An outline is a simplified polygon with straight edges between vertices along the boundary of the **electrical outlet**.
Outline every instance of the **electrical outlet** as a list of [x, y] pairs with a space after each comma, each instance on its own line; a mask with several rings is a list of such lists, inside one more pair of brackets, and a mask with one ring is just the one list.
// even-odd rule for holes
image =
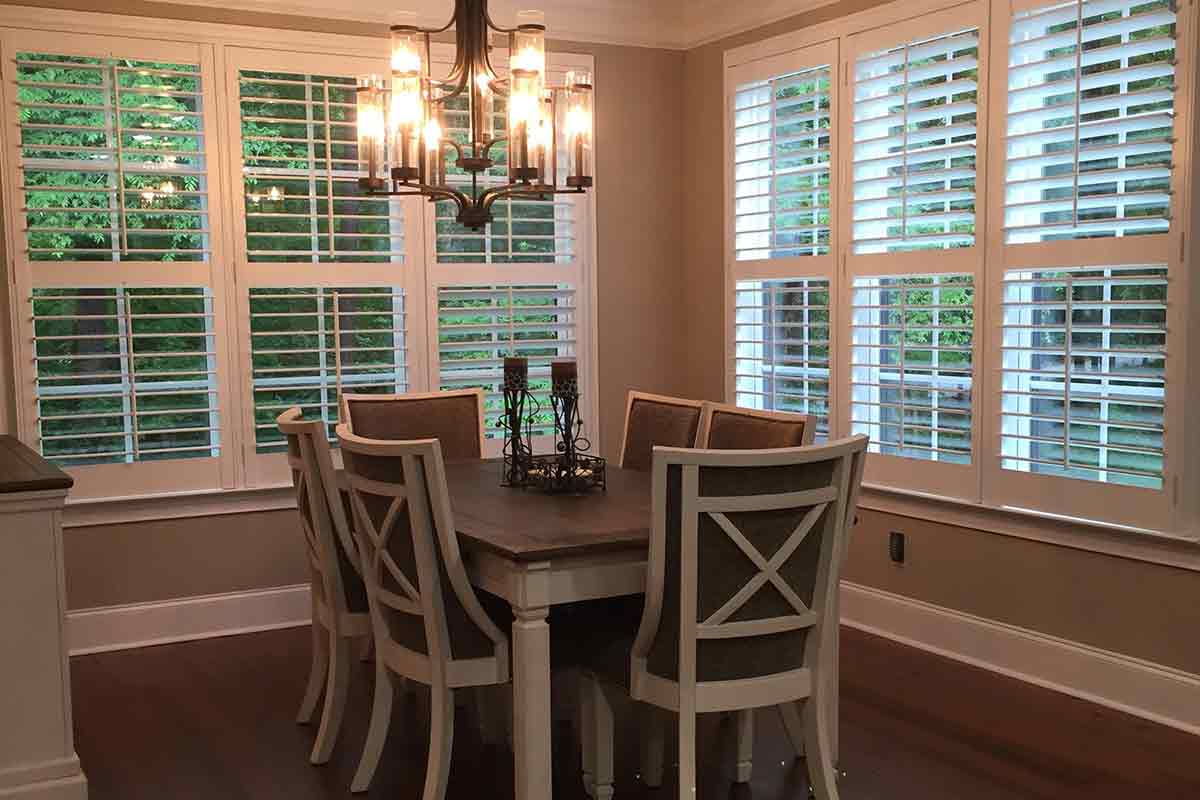
[[901, 564], [905, 563], [906, 553], [906, 535], [900, 532], [892, 531], [889, 536], [889, 554], [890, 558], [894, 563]]

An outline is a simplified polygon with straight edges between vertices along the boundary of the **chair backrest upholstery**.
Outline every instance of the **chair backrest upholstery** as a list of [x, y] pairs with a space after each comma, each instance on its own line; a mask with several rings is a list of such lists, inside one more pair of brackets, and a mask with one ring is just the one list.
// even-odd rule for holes
[[779, 411], [748, 409], [730, 405], [706, 403], [703, 413], [697, 447], [718, 450], [754, 450], [798, 447], [812, 444], [816, 433], [816, 419], [811, 416]]
[[283, 412], [275, 421], [287, 443], [287, 458], [292, 473], [301, 523], [314, 576], [314, 589], [321, 592], [319, 599], [335, 612], [367, 613], [368, 607], [365, 587], [359, 573], [358, 551], [349, 521], [347, 503], [339, 490], [325, 423], [319, 420], [305, 421], [299, 408], [294, 407]]
[[773, 685], [788, 691], [780, 676], [814, 668], [824, 626], [837, 624], [829, 617], [831, 595], [836, 589], [849, 521], [857, 501], [867, 437], [861, 436], [822, 446], [756, 451], [724, 451], [656, 448], [654, 468], [654, 517], [645, 612], [633, 651], [632, 670], [636, 687], [639, 671], [683, 687], [715, 682], [777, 679]]
[[507, 680], [508, 640], [483, 609], [466, 573], [458, 543], [446, 481], [441, 444], [435, 439], [412, 441], [377, 441], [351, 433], [344, 423], [337, 428], [350, 496], [362, 549], [363, 572], [370, 598], [376, 641], [388, 644], [380, 652], [398, 648], [404, 653], [401, 663], [421, 665], [409, 677], [428, 682], [446, 678], [448, 664], [454, 661], [495, 659], [490, 668], [495, 682]]
[[444, 458], [453, 461], [482, 458], [484, 435], [484, 392], [481, 388], [440, 392], [395, 395], [341, 394], [341, 420], [353, 434], [370, 439], [393, 441], [440, 440]]
[[621, 468], [645, 471], [651, 471], [654, 446], [689, 448], [696, 445], [704, 402], [680, 398], [630, 391], [628, 395], [626, 419], [620, 464]]

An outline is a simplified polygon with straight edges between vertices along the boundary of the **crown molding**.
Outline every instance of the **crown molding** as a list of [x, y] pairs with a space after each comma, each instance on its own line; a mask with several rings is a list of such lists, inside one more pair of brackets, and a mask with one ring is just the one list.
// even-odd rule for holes
[[[759, 0], [753, 3], [732, 3], [724, 0], [549, 0], [492, 0], [489, 11], [500, 24], [511, 24], [518, 10], [532, 6], [545, 10], [547, 26], [555, 40], [560, 40], [685, 50], [728, 37], [836, 2], [836, 0]], [[393, 24], [402, 23], [440, 27], [448, 20], [453, 8], [453, 0], [404, 0], [402, 10], [397, 9], [397, 0], [357, 0], [353, 3], [320, 0], [168, 0], [175, 4], [363, 23]]]

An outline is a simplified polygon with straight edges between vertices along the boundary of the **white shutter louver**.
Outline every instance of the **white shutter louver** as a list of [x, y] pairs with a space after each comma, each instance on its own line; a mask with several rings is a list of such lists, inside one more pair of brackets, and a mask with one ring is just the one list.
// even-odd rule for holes
[[34, 290], [31, 300], [33, 324], [38, 435], [43, 456], [65, 466], [157, 460], [167, 458], [218, 457], [220, 440], [212, 292], [203, 288], [137, 288], [60, 288]]
[[827, 255], [830, 251], [830, 138], [831, 132], [830, 67], [826, 65], [740, 86], [734, 96], [735, 257], [738, 261], [798, 256]]
[[438, 288], [439, 384], [442, 390], [479, 387], [487, 391], [486, 424], [488, 438], [500, 436], [495, 424], [502, 410], [503, 359], [507, 356], [522, 356], [529, 359], [529, 387], [541, 410], [534, 433], [548, 434], [553, 432], [553, 418], [549, 398], [551, 361], [576, 355], [576, 298], [574, 286], [560, 285], [443, 286]]
[[338, 392], [394, 394], [409, 391], [404, 298], [401, 289], [389, 287], [335, 288], [331, 287], [271, 288], [251, 288], [249, 302], [254, 417], [257, 453], [281, 450], [285, 443], [274, 421], [280, 412], [296, 405], [302, 409], [306, 418], [325, 420], [332, 440], [338, 417]]
[[210, 253], [210, 230], [202, 81], [199, 64], [17, 52], [16, 57], [16, 87], [25, 223], [25, 251], [30, 261], [207, 261]]
[[250, 262], [375, 263], [404, 261], [404, 223], [400, 198], [369, 197], [357, 182], [366, 173], [359, 160], [356, 127], [356, 78], [241, 70], [239, 76], [245, 196], [246, 252]]
[[1163, 488], [1168, 280], [1165, 265], [1012, 271], [1004, 280], [1003, 321], [1002, 462], [1005, 469], [1158, 489]]
[[735, 385], [736, 403], [743, 407], [785, 411], [816, 416], [817, 438], [828, 437], [829, 423], [830, 354], [829, 280], [817, 278], [738, 281], [736, 287]]
[[866, 54], [856, 60], [853, 80], [854, 118], [852, 252], [866, 254], [969, 247], [975, 244], [976, 162], [979, 30], [972, 29], [905, 44], [885, 51]]
[[974, 283], [971, 275], [933, 275], [925, 276], [855, 278], [852, 311], [851, 420], [853, 433], [871, 436], [870, 452], [926, 460], [965, 464], [971, 461], [973, 354], [974, 337]]
[[1168, 1], [1104, 0], [1074, 0], [1019, 13], [1013, 17], [1010, 40], [1005, 208], [1006, 241], [1013, 243], [1166, 233], [1170, 216], [1175, 74], [1175, 11]]

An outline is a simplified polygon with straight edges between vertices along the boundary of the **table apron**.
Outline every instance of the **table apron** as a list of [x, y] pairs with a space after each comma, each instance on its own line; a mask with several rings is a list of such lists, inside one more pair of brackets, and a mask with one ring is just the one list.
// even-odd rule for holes
[[645, 550], [586, 556], [554, 558], [544, 561], [526, 562], [516, 561], [488, 551], [474, 551], [465, 559], [467, 571], [472, 584], [505, 599], [516, 609], [536, 609], [564, 603], [640, 594], [645, 591], [647, 556]]

